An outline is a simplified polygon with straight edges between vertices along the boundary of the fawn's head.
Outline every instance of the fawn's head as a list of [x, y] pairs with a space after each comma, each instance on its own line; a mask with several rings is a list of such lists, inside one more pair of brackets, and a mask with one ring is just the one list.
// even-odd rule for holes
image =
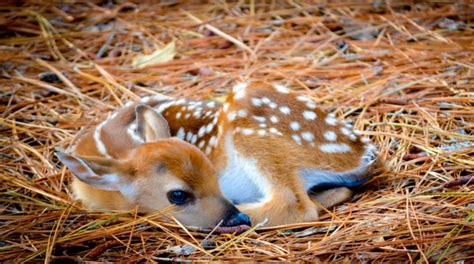
[[211, 163], [205, 155], [194, 146], [181, 140], [169, 137], [169, 130], [163, 118], [151, 108], [147, 107], [137, 108], [137, 116], [145, 116], [138, 132], [143, 138], [145, 143], [139, 145], [131, 151], [126, 159], [117, 159], [100, 157], [80, 156], [62, 153], [58, 153], [59, 158], [73, 173], [80, 180], [100, 190], [118, 191], [130, 204], [137, 205], [140, 211], [149, 213], [158, 211], [175, 204], [174, 216], [182, 223], [189, 226], [209, 227], [223, 220], [223, 226], [250, 225], [249, 218], [237, 210], [220, 192], [215, 171]]

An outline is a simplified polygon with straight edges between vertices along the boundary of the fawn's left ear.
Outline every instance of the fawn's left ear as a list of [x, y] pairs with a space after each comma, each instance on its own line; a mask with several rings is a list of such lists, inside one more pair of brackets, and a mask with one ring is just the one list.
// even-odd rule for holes
[[170, 138], [170, 129], [166, 120], [162, 115], [149, 106], [145, 105], [139, 105], [135, 108], [137, 127], [137, 132], [144, 142], [151, 142], [163, 138]]
[[97, 157], [80, 157], [62, 152], [56, 152], [56, 154], [59, 159], [78, 179], [99, 189], [117, 191], [120, 187], [120, 176], [116, 173], [120, 170], [121, 163], [120, 161], [112, 159]]

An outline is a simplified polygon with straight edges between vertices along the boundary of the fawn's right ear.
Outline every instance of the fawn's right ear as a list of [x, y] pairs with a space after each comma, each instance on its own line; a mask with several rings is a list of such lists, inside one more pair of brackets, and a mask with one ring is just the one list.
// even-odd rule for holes
[[121, 166], [121, 162], [117, 160], [98, 157], [80, 157], [62, 152], [59, 151], [55, 153], [59, 159], [78, 179], [99, 189], [106, 190], [117, 191], [120, 187], [120, 178], [117, 172], [120, 171]]
[[170, 138], [170, 129], [166, 120], [162, 115], [149, 106], [145, 105], [138, 105], [135, 109], [138, 135], [142, 138], [144, 142], [151, 142], [163, 138]]

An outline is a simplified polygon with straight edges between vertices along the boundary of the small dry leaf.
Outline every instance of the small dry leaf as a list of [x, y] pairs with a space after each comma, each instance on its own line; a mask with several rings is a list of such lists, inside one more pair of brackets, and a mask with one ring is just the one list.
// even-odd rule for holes
[[162, 63], [168, 62], [174, 59], [174, 58], [176, 54], [176, 47], [174, 39], [172, 42], [171, 42], [162, 49], [157, 50], [152, 53], [153, 54], [145, 55], [140, 55], [134, 58], [132, 64], [133, 68], [143, 68], [147, 66]]

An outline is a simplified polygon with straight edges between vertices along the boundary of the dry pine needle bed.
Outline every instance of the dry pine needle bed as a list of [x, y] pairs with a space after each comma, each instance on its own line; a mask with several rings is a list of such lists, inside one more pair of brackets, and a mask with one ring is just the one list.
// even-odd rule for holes
[[[62, 4], [45, 1], [11, 1], [0, 2], [0, 110], [0, 163], [1, 169], [0, 262], [97, 261], [230, 260], [290, 261], [301, 260], [348, 262], [381, 261], [471, 263], [474, 259], [474, 194], [472, 190], [474, 170], [474, 7], [463, 1], [427, 1], [416, 4], [410, 1], [322, 1], [311, 5], [289, 1], [221, 1], [211, 4], [180, 3], [173, 1], [138, 3], [119, 1], [68, 1]], [[67, 187], [72, 175], [58, 161], [54, 154], [55, 148], [69, 145], [81, 127], [95, 124], [126, 102], [157, 93], [194, 98], [222, 98], [236, 81], [257, 80], [280, 83], [312, 97], [325, 109], [350, 120], [379, 146], [388, 171], [377, 176], [361, 189], [352, 201], [325, 211], [318, 222], [251, 230], [240, 235], [210, 234], [160, 222], [159, 214], [143, 216], [132, 212], [117, 214], [88, 212], [72, 199]]]

